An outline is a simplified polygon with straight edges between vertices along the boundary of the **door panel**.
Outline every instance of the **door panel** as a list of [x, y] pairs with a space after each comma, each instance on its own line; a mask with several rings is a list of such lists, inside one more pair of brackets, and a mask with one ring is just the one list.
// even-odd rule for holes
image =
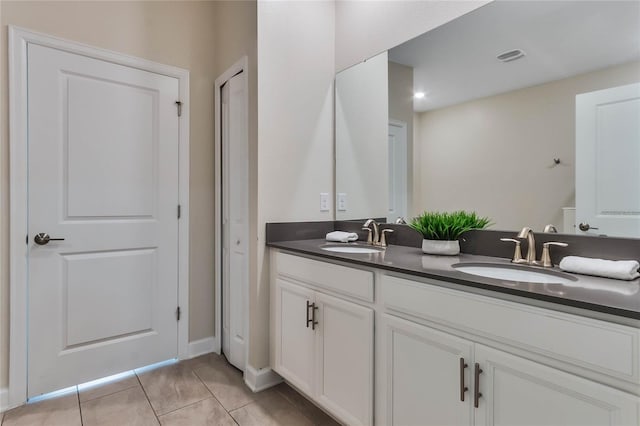
[[[382, 424], [401, 426], [438, 425], [473, 425], [471, 381], [471, 366], [473, 347], [471, 342], [416, 324], [393, 317], [384, 314], [385, 361], [384, 366], [386, 372], [387, 396], [386, 420]], [[460, 357], [469, 365], [463, 371], [465, 385], [469, 390], [465, 392], [465, 401], [460, 400]]]
[[[63, 313], [66, 318], [66, 349], [72, 346], [84, 345], [151, 331], [153, 327], [152, 315], [153, 287], [157, 268], [156, 250], [142, 250], [106, 252], [87, 254], [63, 255], [64, 266], [66, 301]], [[117, 311], [112, 310], [117, 306]]]
[[583, 231], [576, 227], [576, 233], [629, 237], [640, 237], [640, 190], [638, 190], [640, 179], [640, 83], [639, 83], [582, 94], [576, 96], [576, 224], [587, 223], [594, 229]]
[[276, 284], [275, 308], [276, 312], [275, 325], [280, 334], [280, 339], [276, 344], [276, 371], [300, 390], [310, 395], [314, 395], [313, 380], [314, 362], [316, 350], [315, 345], [315, 332], [306, 320], [312, 311], [307, 308], [307, 303], [314, 303], [314, 292], [305, 288], [278, 278]]
[[223, 303], [224, 319], [223, 328], [223, 350], [230, 363], [244, 371], [246, 361], [245, 322], [248, 315], [247, 298], [249, 261], [248, 256], [248, 190], [248, 154], [247, 111], [245, 87], [245, 73], [240, 73], [229, 79], [222, 88], [222, 117], [223, 195]]
[[373, 310], [320, 293], [316, 293], [316, 302], [318, 306], [317, 329], [319, 345], [316, 370], [318, 374], [317, 381], [317, 392], [320, 403], [350, 425], [372, 425], [373, 375]]
[[[177, 280], [178, 122], [175, 106], [179, 94], [177, 79], [32, 44], [28, 48], [28, 115], [29, 289], [29, 360], [28, 397], [175, 357], [177, 353]], [[35, 245], [34, 235], [42, 231], [65, 240]]]
[[539, 426], [572, 425], [579, 426], [600, 425], [637, 425], [640, 406], [637, 397], [613, 389], [515, 356], [480, 345], [476, 345], [475, 359], [483, 371], [480, 377], [480, 390], [482, 394], [476, 414], [476, 425], [535, 425]]
[[67, 134], [65, 150], [68, 192], [67, 197], [67, 217], [115, 217], [154, 216], [154, 188], [157, 184], [153, 161], [148, 161], [156, 156], [158, 139], [156, 134], [158, 115], [154, 106], [159, 102], [157, 90], [133, 88], [120, 82], [103, 81], [87, 75], [83, 76], [63, 73], [64, 77], [63, 90], [66, 89], [66, 115], [63, 119], [63, 131]]

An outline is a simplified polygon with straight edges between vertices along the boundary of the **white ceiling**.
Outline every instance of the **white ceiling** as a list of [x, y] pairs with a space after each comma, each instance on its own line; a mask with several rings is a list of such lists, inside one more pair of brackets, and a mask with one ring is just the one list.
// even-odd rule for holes
[[[414, 99], [414, 111], [424, 111], [551, 81], [635, 60], [640, 59], [640, 1], [512, 1], [493, 2], [457, 19], [394, 48], [389, 51], [389, 60], [414, 67], [414, 90], [427, 93], [423, 100]], [[513, 49], [520, 49], [527, 53], [524, 58], [506, 63], [499, 61], [495, 56]]]

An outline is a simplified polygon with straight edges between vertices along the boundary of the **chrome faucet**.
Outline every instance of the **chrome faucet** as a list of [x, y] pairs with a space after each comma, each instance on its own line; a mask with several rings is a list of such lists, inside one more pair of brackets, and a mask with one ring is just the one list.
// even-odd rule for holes
[[552, 224], [549, 224], [544, 227], [544, 233], [558, 233], [558, 231], [556, 227]]
[[[385, 234], [394, 232], [390, 229], [383, 229], [380, 234], [379, 225], [374, 219], [368, 219], [365, 223], [362, 229], [368, 231], [368, 236], [367, 243], [371, 245], [385, 247], [387, 246]], [[372, 230], [371, 225], [373, 225], [373, 233]]]
[[535, 240], [533, 230], [529, 227], [525, 227], [518, 233], [517, 238], [522, 239], [526, 238], [528, 243], [528, 248], [526, 257], [525, 262], [531, 265], [537, 265], [538, 263], [536, 259], [536, 253]]
[[[363, 230], [369, 230], [367, 243], [369, 244], [376, 245], [379, 241], [379, 226], [377, 222], [373, 219], [369, 219], [364, 223], [363, 228]], [[372, 235], [371, 228], [369, 227], [373, 224], [373, 238]]]

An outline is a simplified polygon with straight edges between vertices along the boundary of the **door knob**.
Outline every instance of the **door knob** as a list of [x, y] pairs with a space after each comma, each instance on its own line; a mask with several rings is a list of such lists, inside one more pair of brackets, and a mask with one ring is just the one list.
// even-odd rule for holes
[[600, 228], [592, 227], [587, 223], [580, 223], [578, 226], [581, 231], [585, 232], [591, 229], [593, 230], [597, 230]]
[[45, 245], [49, 243], [49, 241], [62, 241], [65, 239], [63, 238], [52, 238], [46, 233], [37, 233], [34, 238], [34, 242], [39, 245]]

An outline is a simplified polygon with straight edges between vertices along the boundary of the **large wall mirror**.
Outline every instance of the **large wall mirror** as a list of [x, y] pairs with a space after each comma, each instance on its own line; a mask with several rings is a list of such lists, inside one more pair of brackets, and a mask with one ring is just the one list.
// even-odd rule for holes
[[410, 218], [425, 210], [435, 211], [470, 210], [493, 219], [492, 229], [516, 230], [528, 225], [539, 231], [551, 223], [562, 233], [640, 237], [640, 1], [495, 1], [336, 75], [336, 219], [345, 220], [368, 217]]

